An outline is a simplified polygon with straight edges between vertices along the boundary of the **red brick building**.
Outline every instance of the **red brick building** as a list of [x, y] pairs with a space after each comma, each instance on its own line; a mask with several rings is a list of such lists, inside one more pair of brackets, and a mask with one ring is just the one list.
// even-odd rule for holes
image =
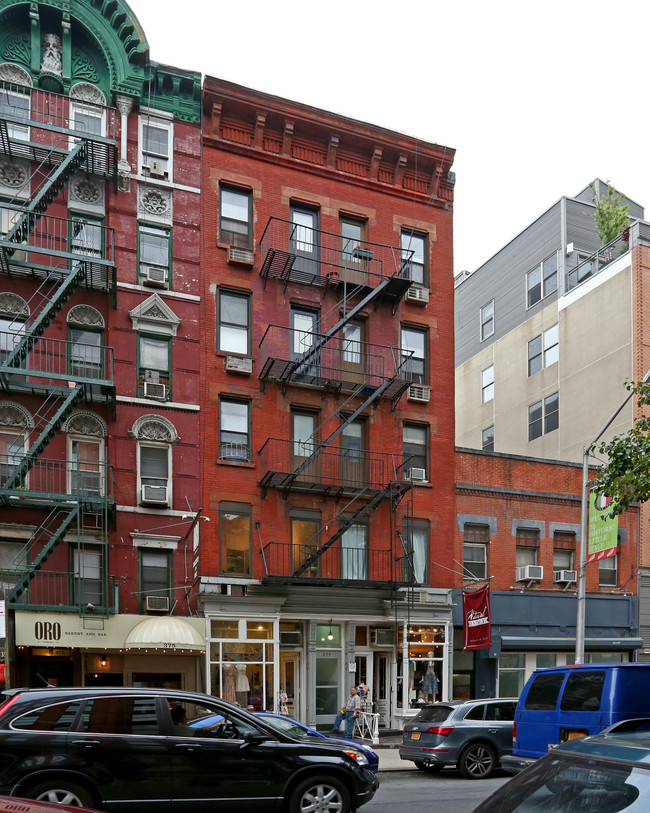
[[[202, 388], [202, 506], [212, 522], [204, 527], [197, 571], [200, 578], [200, 605], [209, 620], [210, 691], [249, 705], [273, 707], [284, 690], [290, 712], [313, 723], [330, 723], [351, 683], [367, 684], [383, 725], [396, 725], [417, 692], [412, 675], [434, 649], [441, 696], [449, 692], [449, 572], [436, 566], [452, 562], [454, 539], [453, 277], [452, 268], [453, 150], [208, 77], [204, 82]], [[231, 680], [233, 667], [240, 668], [239, 697]]]
[[165, 618], [197, 612], [192, 590], [193, 521], [200, 506], [198, 462], [199, 432], [200, 122], [200, 75], [150, 62], [147, 40], [128, 6], [118, 1], [109, 9], [93, 3], [77, 4], [65, 13], [55, 6], [2, 2], [0, 9], [0, 45], [12, 58], [0, 64], [0, 381], [0, 529], [4, 594], [9, 612], [10, 685], [42, 685], [43, 679], [56, 683], [139, 684], [163, 680], [169, 685], [196, 686], [205, 644], [203, 621]]
[[[490, 582], [492, 606], [492, 647], [475, 652], [462, 652], [462, 619], [460, 590], [454, 610], [456, 633], [454, 658], [455, 696], [517, 696], [527, 678], [536, 667], [573, 663], [575, 648], [582, 481], [582, 465], [466, 449], [457, 450], [456, 494], [458, 561], [463, 561], [464, 572]], [[617, 555], [587, 564], [586, 592], [585, 661], [632, 660], [643, 641], [639, 638], [637, 583], [640, 517], [636, 508], [619, 517]], [[473, 580], [467, 578], [463, 586], [470, 587]]]

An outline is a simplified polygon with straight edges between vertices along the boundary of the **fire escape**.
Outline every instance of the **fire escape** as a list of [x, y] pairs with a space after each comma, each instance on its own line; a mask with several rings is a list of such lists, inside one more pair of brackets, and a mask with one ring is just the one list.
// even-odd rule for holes
[[[0, 506], [17, 511], [33, 526], [35, 517], [44, 517], [13, 564], [14, 577], [7, 576], [6, 600], [13, 606], [37, 608], [81, 607], [83, 566], [74, 573], [42, 570], [62, 539], [75, 539], [80, 563], [85, 543], [90, 539], [105, 552], [114, 512], [109, 466], [99, 461], [53, 459], [47, 456], [48, 446], [76, 407], [91, 404], [106, 406], [114, 420], [116, 402], [111, 348], [49, 338], [45, 334], [61, 310], [79, 288], [105, 292], [116, 306], [116, 273], [113, 257], [114, 242], [112, 230], [84, 219], [55, 217], [48, 210], [76, 173], [114, 179], [116, 172], [115, 110], [85, 101], [74, 110], [73, 98], [9, 83], [0, 84], [3, 102], [0, 114], [0, 153], [15, 161], [19, 171], [28, 165], [30, 176], [20, 188], [29, 190], [29, 200], [19, 193], [12, 202], [3, 205], [6, 226], [0, 237], [0, 271], [6, 291], [9, 280], [27, 280], [38, 286], [27, 303], [27, 312], [19, 313], [0, 339], [0, 391], [19, 400], [40, 397], [40, 405], [21, 445], [0, 456]], [[99, 611], [108, 610], [108, 576], [104, 573]]]
[[310, 583], [357, 580], [390, 585], [407, 579], [402, 548], [373, 551], [366, 566], [358, 566], [358, 551], [340, 547], [345, 533], [387, 501], [390, 507], [390, 540], [398, 539], [398, 530], [412, 512], [410, 495], [413, 485], [400, 453], [369, 451], [340, 443], [346, 432], [368, 408], [376, 408], [382, 400], [390, 403], [393, 410], [409, 385], [409, 354], [395, 348], [364, 342], [350, 329], [356, 316], [372, 308], [391, 307], [393, 314], [411, 282], [408, 276], [409, 253], [392, 246], [366, 242], [353, 244], [338, 235], [271, 218], [262, 238], [262, 280], [276, 279], [284, 285], [295, 282], [336, 292], [337, 303], [328, 314], [321, 316], [320, 325], [334, 322], [323, 332], [269, 325], [260, 343], [262, 366], [259, 376], [263, 390], [270, 381], [284, 388], [294, 384], [311, 385], [344, 400], [325, 419], [311, 438], [290, 439], [268, 438], [260, 451], [260, 486], [264, 495], [268, 489], [333, 497], [344, 501], [344, 507], [324, 524], [297, 552], [287, 544], [270, 542], [262, 549], [267, 581], [300, 582], [308, 578]]

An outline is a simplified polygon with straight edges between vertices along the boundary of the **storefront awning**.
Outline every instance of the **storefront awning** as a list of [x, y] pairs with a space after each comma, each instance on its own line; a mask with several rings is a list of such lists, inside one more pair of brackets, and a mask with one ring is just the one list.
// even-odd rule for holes
[[145, 619], [136, 625], [130, 632], [125, 641], [125, 648], [148, 648], [204, 650], [206, 646], [206, 641], [194, 627], [181, 618], [168, 616], [160, 616]]
[[[524, 636], [501, 636], [502, 649], [515, 650], [548, 650], [563, 651], [575, 649], [575, 637], [546, 637]], [[627, 651], [643, 647], [643, 638], [591, 638], [585, 638], [585, 649], [594, 651], [613, 650], [622, 650]]]

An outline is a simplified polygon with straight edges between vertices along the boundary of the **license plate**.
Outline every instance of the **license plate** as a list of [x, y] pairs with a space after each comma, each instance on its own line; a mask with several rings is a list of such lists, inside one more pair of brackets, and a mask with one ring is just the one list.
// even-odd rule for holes
[[420, 739], [420, 732], [412, 732], [411, 734], [411, 738], [412, 740], [416, 740]]

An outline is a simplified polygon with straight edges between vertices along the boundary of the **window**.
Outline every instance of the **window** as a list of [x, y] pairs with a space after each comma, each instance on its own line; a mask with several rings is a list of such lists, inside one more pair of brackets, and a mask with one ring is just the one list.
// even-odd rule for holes
[[[4, 240], [21, 218], [22, 211], [7, 205], [0, 206], [0, 234]], [[27, 259], [27, 252], [23, 250], [14, 250], [9, 262], [25, 262]], [[23, 244], [27, 242], [28, 238], [26, 237]], [[18, 246], [22, 243], [14, 243]]]
[[569, 570], [573, 570], [574, 551], [567, 549], [553, 549], [553, 571]]
[[463, 572], [465, 577], [473, 576], [479, 579], [487, 579], [487, 548], [489, 541], [489, 527], [487, 526], [472, 524], [465, 524], [464, 529], [464, 541]]
[[250, 296], [221, 290], [219, 294], [219, 309], [218, 318], [219, 328], [218, 349], [222, 352], [245, 355], [250, 354]]
[[[85, 258], [101, 258], [104, 252], [103, 247], [104, 228], [101, 220], [78, 217], [74, 216], [70, 222], [70, 253], [77, 255], [81, 255]], [[79, 262], [75, 261], [73, 265], [75, 268], [79, 266]]]
[[251, 458], [250, 429], [250, 402], [222, 397], [219, 404], [219, 459], [235, 462], [250, 462]]
[[404, 579], [407, 583], [424, 585], [428, 583], [429, 544], [430, 532], [428, 522], [415, 520], [406, 523], [404, 527], [404, 552], [404, 564], [403, 571]]
[[535, 529], [518, 528], [516, 532], [516, 567], [523, 567], [537, 564], [538, 549], [539, 543], [539, 531]]
[[[296, 255], [293, 266], [292, 277], [303, 278], [303, 275], [320, 275], [319, 225], [319, 210], [291, 203], [290, 212], [290, 251]], [[305, 281], [311, 282], [308, 276]]]
[[74, 101], [70, 99], [70, 129], [75, 131], [97, 136], [104, 136], [105, 124], [105, 109], [101, 107], [78, 101]]
[[494, 451], [494, 424], [493, 426], [488, 427], [482, 431], [482, 450], [492, 452]]
[[422, 234], [416, 233], [409, 229], [402, 229], [400, 239], [400, 244], [404, 266], [404, 275], [417, 284], [424, 286], [428, 285], [427, 242], [428, 244], [427, 236]]
[[98, 548], [82, 548], [74, 547], [72, 551], [73, 591], [73, 603], [80, 605], [92, 604], [96, 607], [105, 604], [102, 575], [102, 551]]
[[[11, 89], [4, 87], [0, 87], [0, 116], [20, 120], [28, 120], [30, 116], [30, 88], [24, 88], [20, 86], [12, 86]], [[7, 121], [7, 128], [9, 138], [20, 140], [29, 140], [29, 136], [30, 130], [28, 125], [17, 122]]]
[[[25, 332], [25, 322], [13, 316], [5, 316], [0, 313], [0, 365], [9, 357], [21, 340]], [[21, 361], [21, 366], [27, 366], [27, 361]]]
[[154, 119], [147, 116], [140, 119], [140, 138], [141, 168], [142, 174], [148, 177], [164, 180], [171, 180], [172, 176], [171, 169], [171, 153], [170, 146], [172, 142], [172, 123]]
[[528, 439], [531, 441], [545, 434], [557, 429], [559, 425], [559, 394], [555, 393], [529, 406], [528, 411]]
[[75, 495], [94, 496], [101, 496], [103, 492], [103, 442], [99, 439], [83, 439], [71, 438], [69, 450], [70, 472], [70, 492]]
[[559, 358], [559, 350], [558, 325], [556, 324], [528, 342], [528, 376], [531, 376], [540, 371], [544, 368], [556, 363]]
[[601, 559], [598, 563], [599, 569], [599, 586], [616, 586], [618, 583], [618, 575], [617, 571], [618, 561], [618, 554]]
[[492, 300], [482, 307], [480, 313], [480, 324], [481, 342], [494, 334], [494, 300]]
[[344, 532], [341, 538], [341, 575], [342, 579], [363, 580], [368, 580], [368, 526], [364, 524], [354, 524]]
[[426, 330], [402, 326], [400, 335], [401, 339], [400, 344], [402, 356], [402, 369], [405, 378], [413, 383], [422, 384], [428, 384], [428, 334]]
[[523, 690], [526, 678], [525, 669], [525, 653], [502, 653], [499, 663], [499, 681], [498, 692], [501, 697], [509, 696], [518, 697]]
[[342, 256], [344, 263], [348, 263], [359, 264], [363, 258], [360, 253], [360, 249], [363, 249], [362, 245], [365, 235], [365, 222], [349, 218], [340, 218], [340, 229], [342, 249]]
[[555, 253], [528, 272], [526, 278], [527, 302], [527, 307], [530, 307], [557, 289], [557, 254]]
[[247, 576], [251, 575], [252, 510], [250, 506], [231, 504], [221, 504], [219, 510], [219, 528], [220, 542], [221, 572], [225, 574], [233, 574], [239, 576]]
[[495, 390], [494, 373], [494, 365], [492, 365], [482, 371], [482, 403], [486, 403], [494, 399]]
[[124, 735], [146, 735], [150, 737], [159, 735], [155, 697], [117, 697], [113, 696], [89, 698], [84, 704], [83, 710], [79, 724], [80, 731], [97, 735], [111, 734]]
[[219, 240], [224, 243], [238, 247], [251, 249], [253, 246], [252, 211], [252, 192], [234, 189], [226, 187], [220, 187], [219, 228]]
[[[6, 431], [0, 431], [0, 486], [13, 474], [16, 467], [20, 466], [25, 450], [25, 439], [23, 435], [16, 430], [12, 431], [8, 427]], [[24, 485], [24, 483], [18, 483], [18, 485]]]
[[154, 287], [170, 288], [171, 248], [171, 233], [169, 229], [140, 224], [138, 228], [139, 252], [139, 283]]
[[171, 344], [170, 340], [157, 338], [151, 336], [139, 335], [139, 393], [141, 397], [150, 398], [158, 400], [167, 400], [170, 396], [170, 362]]
[[[320, 542], [321, 516], [319, 512], [311, 511], [292, 511], [291, 516], [291, 526], [292, 572], [296, 572], [319, 550]], [[321, 569], [321, 558], [311, 561], [308, 568], [302, 572], [301, 577], [315, 577], [320, 575]]]
[[428, 439], [429, 431], [428, 427], [414, 424], [404, 423], [403, 428], [403, 462], [405, 474], [413, 479], [428, 480]]
[[290, 352], [292, 361], [300, 361], [305, 354], [309, 354], [307, 360], [295, 368], [293, 375], [294, 380], [310, 383], [319, 375], [321, 354], [319, 350], [311, 351], [317, 337], [320, 321], [320, 315], [318, 310], [308, 309], [296, 306], [291, 306], [290, 313], [291, 343]]
[[149, 445], [142, 443], [139, 447], [139, 456], [141, 491], [141, 503], [159, 505], [167, 507], [171, 503], [170, 460], [170, 452], [169, 447], [161, 445]]
[[140, 563], [139, 561], [141, 611], [145, 611], [147, 604], [145, 598], [149, 595], [156, 597], [167, 598], [170, 606], [173, 599], [171, 591], [172, 582], [171, 555], [169, 551], [140, 549]]
[[103, 349], [102, 343], [103, 337], [102, 332], [75, 327], [68, 327], [68, 351], [69, 349], [68, 367], [70, 375], [87, 379], [100, 379], [104, 378]]

